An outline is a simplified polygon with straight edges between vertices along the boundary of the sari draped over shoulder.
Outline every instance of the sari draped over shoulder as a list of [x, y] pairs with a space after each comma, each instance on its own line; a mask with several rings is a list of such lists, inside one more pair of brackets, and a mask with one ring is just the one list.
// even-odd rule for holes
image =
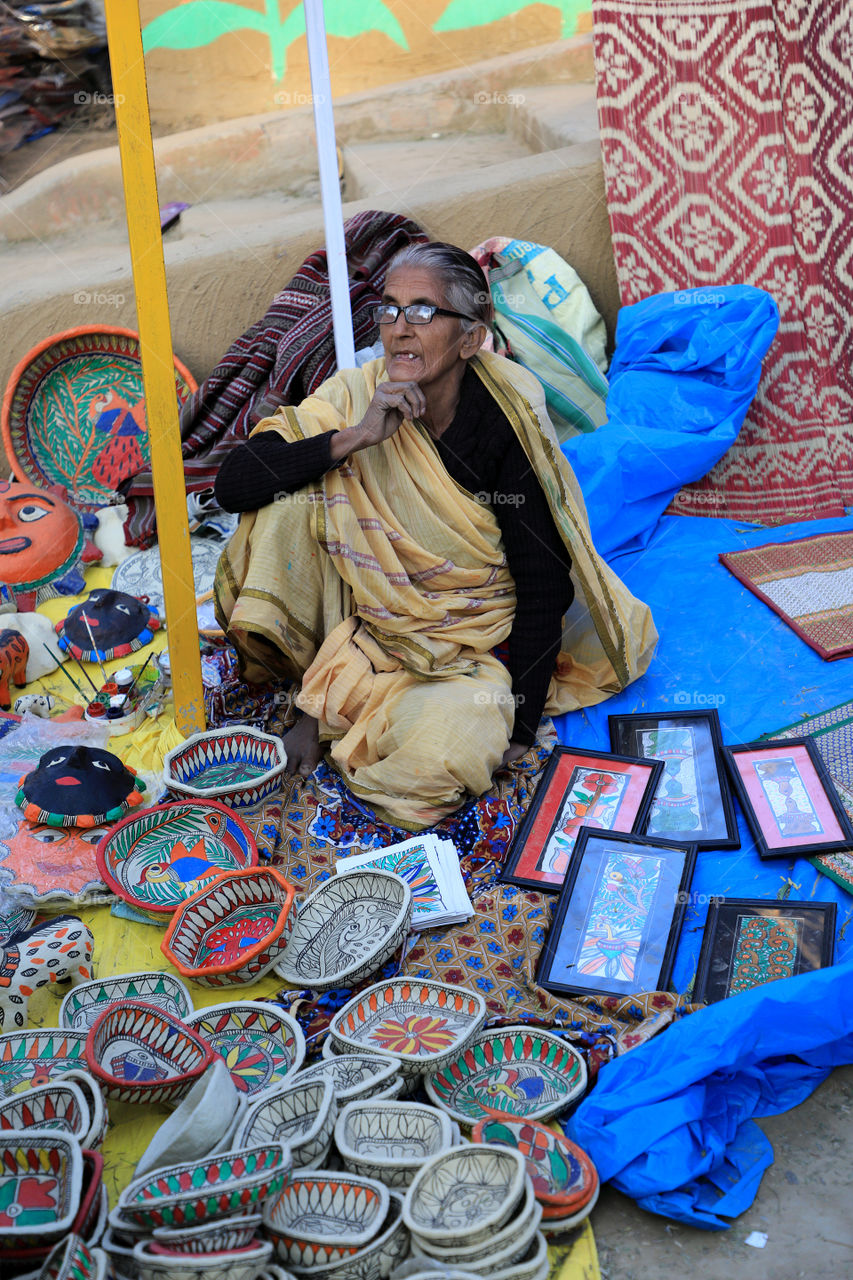
[[[490, 652], [510, 634], [516, 595], [493, 510], [452, 480], [423, 424], [404, 422], [388, 440], [352, 455], [314, 483], [245, 515], [220, 560], [214, 585], [218, 618], [241, 657], [245, 677], [256, 682], [286, 676], [302, 681], [296, 704], [320, 721], [320, 736], [352, 791], [400, 826], [415, 829], [434, 824], [471, 795], [483, 794], [508, 744], [515, 714], [508, 671]], [[563, 640], [545, 707], [551, 714], [592, 705], [619, 691], [647, 669], [657, 637], [649, 609], [632, 595], [593, 548], [581, 492], [557, 444], [540, 383], [524, 368], [489, 352], [473, 358], [473, 368], [508, 419], [541, 483], [558, 530], [571, 555], [575, 600], [564, 621]], [[257, 425], [256, 431], [276, 430], [289, 442], [359, 423], [385, 373], [384, 359], [333, 376], [298, 407], [285, 407]]]

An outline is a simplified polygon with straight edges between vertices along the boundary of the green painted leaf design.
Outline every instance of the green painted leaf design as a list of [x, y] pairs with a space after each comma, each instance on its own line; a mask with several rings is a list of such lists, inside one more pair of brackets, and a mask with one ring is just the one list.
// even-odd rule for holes
[[409, 47], [401, 26], [396, 17], [383, 0], [363, 0], [357, 5], [350, 0], [326, 0], [324, 7], [327, 34], [343, 38], [350, 38], [372, 31], [380, 31], [405, 49]]
[[269, 34], [269, 17], [229, 0], [188, 0], [188, 2], [166, 11], [147, 24], [143, 31], [143, 48], [146, 53], [154, 48], [187, 49], [202, 47], [233, 31], [249, 28]]
[[578, 15], [591, 10], [591, 0], [521, 0], [487, 0], [450, 0], [450, 3], [433, 26], [435, 32], [448, 32], [485, 25], [519, 12], [535, 3], [543, 3], [560, 11], [562, 19], [561, 28], [561, 37], [572, 36], [576, 30]]

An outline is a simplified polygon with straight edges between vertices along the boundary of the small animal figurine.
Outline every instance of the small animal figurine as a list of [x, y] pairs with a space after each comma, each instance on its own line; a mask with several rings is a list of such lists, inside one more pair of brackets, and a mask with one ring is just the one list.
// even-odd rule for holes
[[22, 715], [27, 712], [40, 718], [50, 718], [51, 712], [57, 704], [55, 699], [50, 694], [29, 694], [16, 698], [13, 709], [16, 714]]
[[71, 915], [61, 915], [12, 935], [0, 948], [0, 1032], [25, 1028], [27, 1021], [28, 999], [35, 991], [45, 986], [69, 981], [72, 985], [91, 980], [93, 975], [92, 957], [94, 942], [92, 933], [80, 919]]
[[27, 682], [26, 672], [30, 646], [24, 636], [19, 632], [5, 627], [0, 632], [0, 708], [8, 711], [11, 707], [10, 680], [18, 687], [23, 687]]

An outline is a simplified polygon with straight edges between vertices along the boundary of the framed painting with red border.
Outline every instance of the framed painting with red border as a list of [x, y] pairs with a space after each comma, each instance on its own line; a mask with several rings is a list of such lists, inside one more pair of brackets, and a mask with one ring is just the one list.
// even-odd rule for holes
[[836, 903], [826, 902], [718, 898], [712, 901], [706, 921], [693, 995], [694, 1001], [711, 1003], [773, 981], [830, 966], [833, 962], [836, 920]]
[[664, 766], [661, 762], [558, 745], [551, 756], [531, 805], [512, 842], [499, 879], [521, 886], [557, 893], [562, 887], [579, 832], [583, 827], [629, 833], [642, 829]]
[[805, 856], [846, 851], [853, 849], [853, 827], [839, 799], [825, 765], [812, 739], [804, 737], [761, 741], [724, 748], [731, 779], [755, 840], [759, 857], [766, 858]]

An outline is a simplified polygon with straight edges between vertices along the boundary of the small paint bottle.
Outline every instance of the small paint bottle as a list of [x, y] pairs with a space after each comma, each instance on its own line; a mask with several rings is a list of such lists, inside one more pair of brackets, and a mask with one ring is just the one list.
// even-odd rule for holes
[[108, 719], [117, 719], [122, 717], [125, 713], [127, 699], [124, 694], [110, 695], [109, 706], [107, 713]]
[[86, 709], [86, 715], [90, 718], [99, 718], [107, 714], [107, 707], [101, 702], [96, 701], [89, 703]]
[[126, 667], [117, 670], [112, 673], [112, 678], [116, 685], [119, 693], [126, 694], [128, 690], [132, 685], [134, 680], [134, 675], [130, 668]]

